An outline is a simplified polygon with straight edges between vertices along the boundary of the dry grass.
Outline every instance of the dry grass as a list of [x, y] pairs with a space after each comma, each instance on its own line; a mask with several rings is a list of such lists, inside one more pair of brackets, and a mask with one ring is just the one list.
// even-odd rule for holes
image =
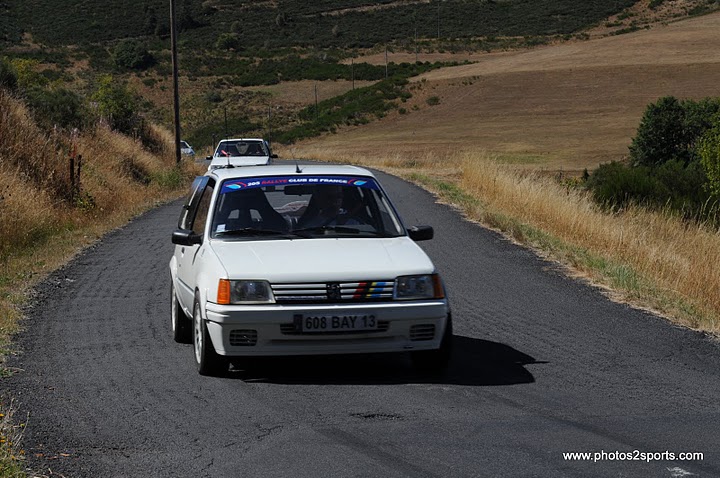
[[473, 197], [480, 198], [485, 205], [477, 205], [467, 212], [472, 218], [482, 218], [485, 210], [506, 215], [547, 233], [565, 243], [589, 252], [596, 260], [585, 261], [569, 257], [572, 265], [597, 280], [610, 281], [607, 285], [619, 289], [624, 296], [635, 303], [654, 308], [672, 316], [685, 325], [715, 333], [720, 332], [720, 273], [720, 232], [697, 224], [690, 224], [668, 214], [653, 213], [639, 208], [632, 208], [620, 214], [608, 214], [599, 209], [585, 193], [566, 187], [550, 179], [516, 171], [478, 155], [467, 155], [462, 160], [461, 188]]
[[566, 186], [554, 179], [508, 165], [485, 153], [461, 153], [448, 155], [395, 153], [373, 156], [339, 154], [331, 150], [310, 147], [294, 150], [294, 155], [321, 160], [359, 164], [382, 169], [418, 182], [439, 195], [441, 199], [455, 204], [471, 219], [500, 230], [517, 241], [530, 246], [549, 258], [565, 264], [571, 271], [607, 288], [613, 298], [656, 311], [683, 325], [716, 334], [720, 333], [720, 242], [720, 231], [682, 221], [668, 214], [653, 213], [634, 207], [621, 214], [609, 214], [603, 211], [582, 191]]
[[[183, 192], [189, 179], [198, 172], [193, 164], [176, 171], [169, 146], [165, 154], [157, 156], [142, 148], [139, 141], [116, 133], [101, 125], [74, 137], [60, 132], [46, 133], [37, 127], [22, 103], [0, 91], [0, 313], [0, 342], [7, 343], [9, 335], [17, 329], [15, 305], [22, 301], [23, 292], [46, 271], [57, 267], [83, 246], [98, 238], [103, 232], [122, 224], [135, 215], [160, 201], [176, 197]], [[71, 195], [69, 156], [72, 149], [82, 156], [79, 194]], [[167, 141], [170, 135], [156, 128], [153, 135]]]
[[24, 431], [25, 423], [17, 424], [14, 417], [15, 409], [14, 405], [11, 401], [9, 404], [0, 404], [0, 408], [5, 413], [0, 413], [0, 476], [6, 478], [26, 476], [22, 463], [24, 460], [24, 452], [20, 447]]
[[[45, 132], [36, 126], [23, 104], [0, 90], [0, 357], [14, 352], [10, 339], [21, 325], [21, 307], [27, 299], [27, 291], [49, 272], [60, 267], [84, 247], [95, 241], [109, 230], [122, 225], [135, 215], [161, 202], [174, 198], [185, 192], [190, 179], [201, 171], [193, 164], [185, 164], [179, 169], [175, 168], [171, 145], [167, 144], [160, 155], [154, 155], [143, 148], [139, 141], [116, 133], [100, 125], [73, 137], [61, 131]], [[0, 476], [24, 476], [20, 465], [21, 453], [18, 430], [11, 417], [12, 409], [8, 404], [0, 404]], [[73, 149], [82, 157], [79, 194], [71, 187], [68, 156]], [[169, 144], [170, 134], [159, 128], [153, 128], [152, 136]], [[14, 372], [0, 366], [0, 375]]]
[[[647, 105], [662, 96], [673, 95], [679, 98], [698, 99], [718, 94], [717, 79], [720, 75], [720, 12], [704, 16], [629, 34], [543, 47], [529, 50], [475, 55], [473, 64], [435, 70], [422, 75], [413, 85], [413, 98], [400, 105], [408, 111], [406, 115], [390, 114], [381, 120], [334, 135], [305, 141], [309, 145], [319, 144], [345, 155], [360, 153], [370, 156], [389, 147], [412, 154], [428, 149], [475, 151], [483, 150], [513, 158], [532, 158], [529, 169], [582, 172], [584, 168], [592, 169], [601, 163], [620, 159], [628, 153], [628, 147]], [[439, 104], [429, 105], [426, 100], [434, 96], [439, 97]]]

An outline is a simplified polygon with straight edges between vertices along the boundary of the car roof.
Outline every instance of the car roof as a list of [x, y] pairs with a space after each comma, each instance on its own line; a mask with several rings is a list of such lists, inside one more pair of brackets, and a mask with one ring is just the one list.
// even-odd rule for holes
[[292, 164], [284, 164], [279, 165], [248, 166], [229, 168], [218, 168], [208, 172], [205, 175], [217, 177], [220, 181], [227, 179], [253, 177], [276, 176], [299, 176], [338, 175], [375, 177], [369, 170], [355, 166], [330, 164], [324, 165], [317, 164], [311, 165], [299, 165], [300, 172], [297, 172], [298, 165]]

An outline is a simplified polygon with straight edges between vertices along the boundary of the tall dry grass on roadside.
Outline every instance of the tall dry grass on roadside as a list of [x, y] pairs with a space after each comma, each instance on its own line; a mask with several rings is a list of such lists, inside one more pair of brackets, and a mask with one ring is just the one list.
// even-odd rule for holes
[[[522, 170], [520, 166], [502, 164], [486, 153], [462, 152], [443, 156], [436, 153], [415, 154], [386, 152], [373, 156], [367, 154], [339, 155], [323, 147], [294, 147], [283, 154], [303, 158], [363, 165], [384, 170], [419, 182], [449, 201], [456, 203], [469, 218], [501, 230], [515, 239], [538, 249], [549, 257], [560, 261], [597, 283], [605, 285], [617, 292], [613, 296], [660, 312], [685, 325], [717, 334], [720, 328], [720, 231], [700, 224], [686, 222], [668, 213], [650, 212], [636, 206], [614, 215], [601, 209], [585, 192], [566, 186], [551, 178]], [[453, 185], [455, 189], [443, 188], [445, 184]]]
[[[610, 271], [611, 286], [622, 288], [629, 298], [673, 315], [687, 325], [718, 333], [720, 328], [720, 232], [704, 225], [684, 221], [669, 213], [650, 212], [638, 207], [630, 208], [619, 214], [610, 214], [598, 207], [584, 192], [565, 187], [552, 179], [534, 174], [525, 174], [493, 161], [482, 155], [466, 155], [463, 159], [460, 186], [471, 195], [480, 198], [483, 203], [469, 211], [470, 217], [482, 217], [487, 211], [505, 214], [546, 232], [566, 243], [585, 249], [601, 260], [612, 260], [614, 271]], [[596, 263], [573, 260], [573, 265], [597, 278]], [[603, 269], [608, 264], [599, 264]]]
[[57, 226], [63, 220], [60, 203], [68, 198], [69, 190], [69, 182], [64, 173], [70, 174], [67, 169], [62, 169], [61, 153], [62, 145], [59, 136], [43, 134], [36, 125], [23, 105], [0, 90], [0, 259], [13, 247], [22, 247], [31, 243], [38, 234], [43, 235]]
[[[169, 136], [157, 127], [153, 131], [157, 155], [144, 148], [139, 139], [129, 138], [100, 125], [72, 135], [61, 130], [47, 132], [38, 127], [23, 103], [0, 90], [0, 346], [14, 328], [18, 313], [7, 301], [19, 303], [22, 299], [22, 291], [45, 272], [59, 266], [72, 254], [107, 231], [122, 224], [134, 215], [161, 201], [176, 197], [184, 192], [192, 177], [199, 172], [191, 163], [176, 169], [170, 146], [162, 146]], [[70, 163], [71, 150], [75, 152], [75, 187], [71, 181]], [[78, 184], [77, 179], [79, 155], [82, 159]]]

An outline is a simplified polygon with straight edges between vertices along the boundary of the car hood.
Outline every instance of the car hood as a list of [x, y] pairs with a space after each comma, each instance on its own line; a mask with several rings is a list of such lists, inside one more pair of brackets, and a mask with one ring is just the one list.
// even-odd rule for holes
[[223, 265], [231, 279], [265, 279], [275, 283], [286, 282], [310, 282], [380, 280], [393, 279], [398, 276], [431, 273], [435, 270], [433, 264], [421, 248], [406, 236], [394, 238], [333, 238], [249, 241], [212, 241], [211, 247]]

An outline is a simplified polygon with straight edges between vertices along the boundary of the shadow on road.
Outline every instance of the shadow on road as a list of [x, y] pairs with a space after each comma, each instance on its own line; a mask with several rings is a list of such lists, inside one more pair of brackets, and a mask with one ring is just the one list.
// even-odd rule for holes
[[535, 382], [532, 374], [526, 370], [525, 365], [539, 363], [534, 358], [502, 343], [454, 335], [453, 340], [453, 355], [446, 372], [436, 374], [422, 373], [413, 369], [408, 354], [390, 354], [265, 358], [242, 362], [234, 365], [226, 377], [251, 382], [290, 384], [381, 384], [422, 383], [489, 386], [520, 384]]

